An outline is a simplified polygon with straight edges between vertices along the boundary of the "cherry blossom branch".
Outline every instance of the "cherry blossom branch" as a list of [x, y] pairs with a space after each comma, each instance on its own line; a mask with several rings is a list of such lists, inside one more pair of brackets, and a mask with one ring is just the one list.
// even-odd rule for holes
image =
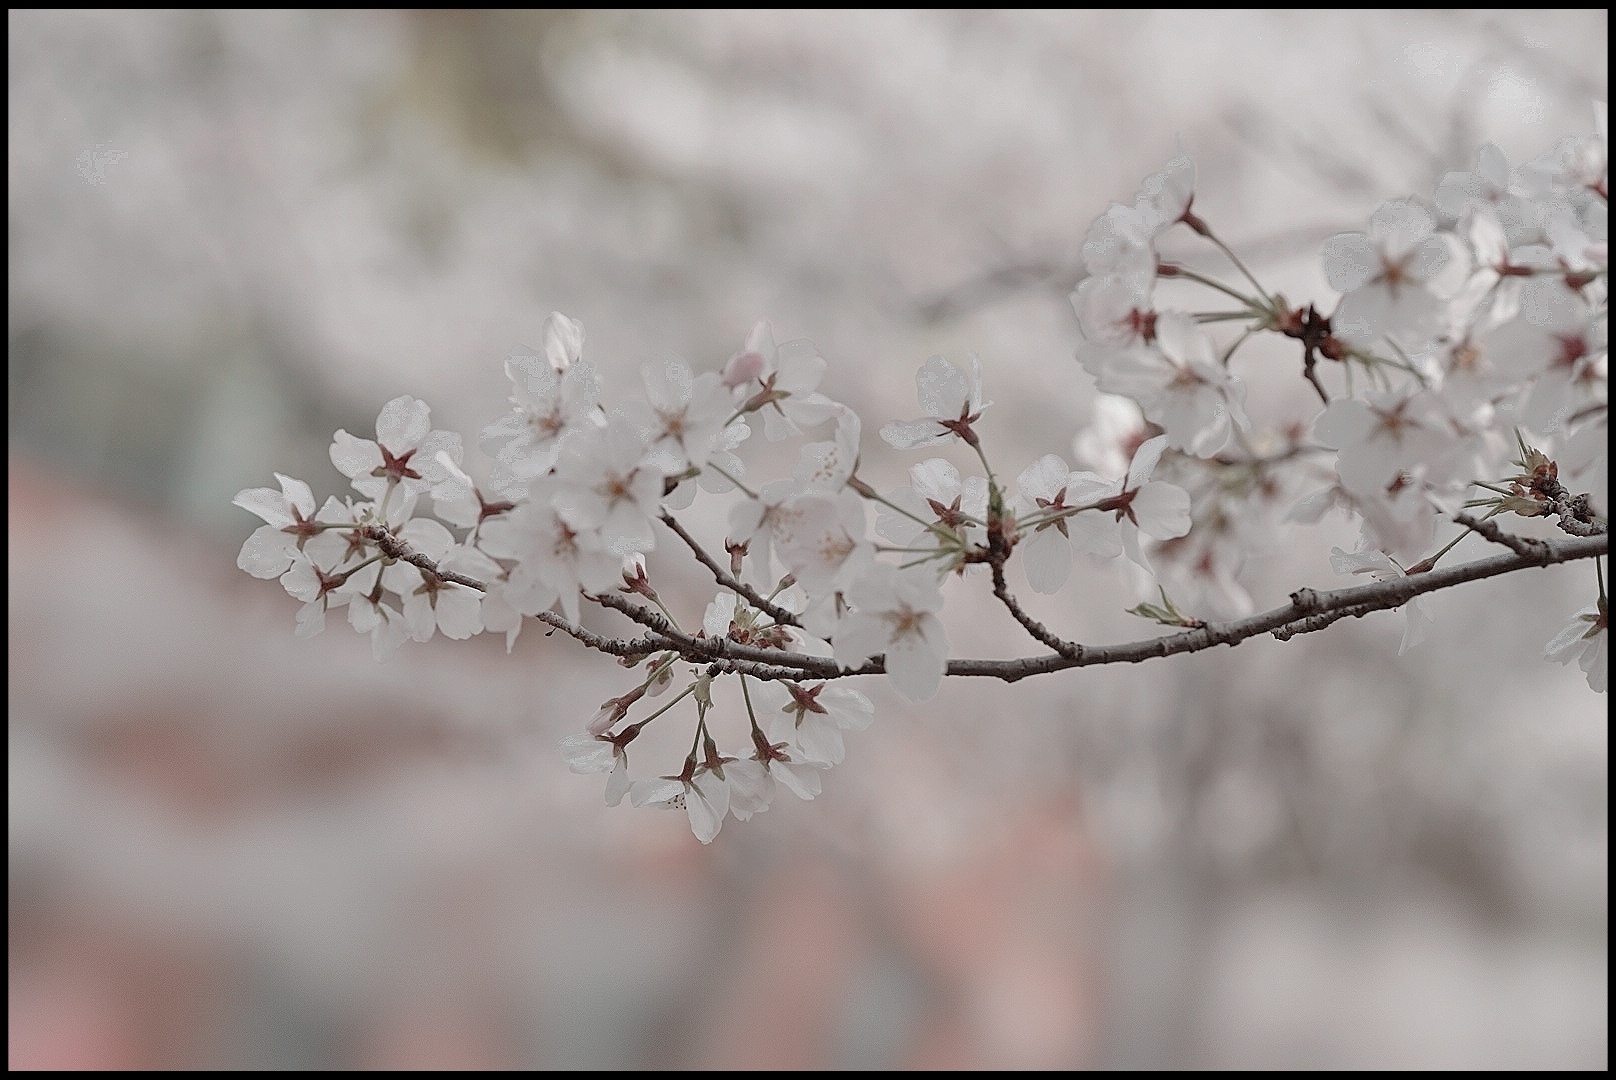
[[612, 655], [627, 658], [641, 658], [668, 649], [648, 636], [641, 639], [619, 639], [609, 638], [572, 624], [554, 612], [544, 611], [532, 617], [565, 633], [589, 648]]
[[[1011, 660], [951, 659], [946, 670], [948, 675], [995, 678], [1008, 682], [1067, 669], [1144, 660], [1202, 651], [1220, 645], [1232, 645], [1268, 633], [1282, 640], [1323, 629], [1339, 620], [1395, 608], [1422, 594], [1527, 569], [1608, 555], [1607, 534], [1551, 541], [1534, 541], [1529, 555], [1514, 551], [1445, 569], [1370, 584], [1322, 592], [1305, 588], [1292, 593], [1292, 603], [1247, 618], [1216, 623], [1157, 638], [1115, 645], [1075, 647], [1075, 655], [1056, 654]], [[692, 637], [677, 630], [665, 619], [623, 597], [605, 593], [589, 599], [619, 611], [651, 632], [638, 640], [608, 640], [577, 628], [547, 611], [538, 618], [590, 646], [621, 657], [670, 650], [717, 673], [736, 672], [767, 680], [812, 678], [829, 679], [885, 673], [885, 663], [877, 657], [846, 671], [833, 659], [760, 648], [721, 638]], [[451, 577], [379, 526], [368, 526], [365, 534], [382, 546], [384, 537], [397, 558], [456, 583], [486, 590], [486, 586], [462, 575]]]
[[357, 530], [362, 537], [376, 544], [382, 554], [392, 559], [408, 563], [440, 580], [457, 584], [486, 593], [489, 587], [479, 580], [452, 571], [441, 569], [436, 562], [424, 554], [417, 552], [406, 542], [396, 536], [384, 525], [365, 525]]
[[769, 600], [725, 570], [682, 525], [671, 513], [663, 510], [659, 519], [684, 542], [694, 555], [711, 573], [716, 583], [740, 595], [755, 608], [770, 616], [777, 624], [800, 627], [800, 623], [794, 614]]
[[1489, 519], [1477, 519], [1462, 513], [1455, 515], [1454, 520], [1459, 524], [1492, 542], [1508, 548], [1524, 559], [1529, 559], [1538, 562], [1543, 559], [1548, 549], [1546, 542], [1530, 538], [1517, 536], [1502, 529], [1496, 522]]
[[1005, 539], [1000, 519], [994, 519], [989, 528], [989, 548], [987, 561], [990, 567], [994, 594], [1029, 635], [1061, 656], [1070, 659], [1078, 659], [1083, 653], [1082, 646], [1062, 639], [1024, 611], [1008, 588], [1004, 572], [1004, 565], [1010, 555], [1010, 548]]
[[[1525, 556], [1513, 552], [1444, 569], [1387, 581], [1329, 591], [1297, 590], [1290, 604], [1239, 620], [1215, 623], [1158, 638], [1109, 646], [1083, 646], [1076, 657], [1052, 655], [1011, 660], [958, 659], [948, 662], [948, 675], [995, 678], [1008, 682], [1067, 669], [1118, 663], [1135, 663], [1154, 658], [1197, 652], [1220, 645], [1232, 645], [1268, 633], [1281, 640], [1321, 630], [1339, 620], [1397, 608], [1416, 596], [1533, 567], [1597, 557], [1608, 553], [1608, 537], [1600, 536], [1541, 542], [1546, 550]], [[690, 639], [682, 635], [667, 635], [666, 648], [679, 649], [685, 642], [694, 645], [695, 661], [714, 661], [717, 671], [742, 672], [760, 679], [836, 678], [884, 673], [885, 665], [878, 657], [853, 670], [842, 670], [834, 660], [755, 648], [723, 639]], [[656, 617], [641, 611], [640, 623]]]
[[1084, 651], [1082, 646], [1065, 640], [1056, 635], [1024, 611], [1007, 587], [1002, 561], [990, 561], [994, 594], [1016, 620], [1031, 636], [1063, 657], [1070, 659], [1080, 658]]

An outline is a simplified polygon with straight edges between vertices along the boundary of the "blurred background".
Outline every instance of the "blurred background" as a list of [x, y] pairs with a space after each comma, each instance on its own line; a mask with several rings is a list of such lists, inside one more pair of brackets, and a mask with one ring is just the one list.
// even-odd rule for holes
[[[499, 640], [431, 641], [383, 665], [340, 623], [312, 642], [293, 639], [294, 600], [234, 569], [237, 547], [258, 523], [229, 500], [285, 471], [327, 495], [347, 490], [325, 455], [335, 427], [369, 435], [381, 403], [408, 392], [469, 439], [506, 407], [501, 360], [555, 309], [581, 320], [611, 395], [632, 389], [643, 359], [676, 352], [700, 370], [721, 366], [759, 318], [816, 343], [832, 365], [823, 389], [865, 415], [865, 473], [884, 490], [916, 459], [881, 445], [872, 428], [914, 414], [913, 371], [930, 354], [981, 355], [993, 406], [982, 429], [1002, 473], [1069, 447], [1094, 406], [1068, 301], [1087, 224], [1182, 148], [1200, 166], [1196, 208], [1275, 290], [1327, 304], [1317, 250], [1388, 198], [1423, 193], [1493, 140], [1515, 164], [1592, 127], [1592, 100], [1606, 98], [1607, 12], [776, 13], [9, 13], [9, 1055], [12, 1068], [1255, 1067], [1604, 1067], [1607, 1063], [1607, 747], [1605, 701], [1540, 648], [1593, 591], [1585, 563], [1437, 593], [1433, 640], [1399, 659], [1400, 615], [1380, 614], [1301, 639], [1001, 685], [958, 682], [921, 707], [869, 683], [878, 715], [812, 804], [789, 800], [699, 846], [682, 816], [603, 806], [600, 778], [568, 774], [555, 746], [628, 682], [614, 665], [530, 627], [508, 658]], [[1126, 583], [1083, 568], [1063, 593], [1028, 605], [1066, 636], [1099, 643], [1143, 636]], [[1295, 531], [1240, 578], [1261, 610], [1301, 584], [1334, 587], [1326, 553], [1355, 534], [1340, 521]], [[1259, 427], [1307, 417], [1314, 403], [1285, 346], [1244, 360]], [[956, 655], [1016, 655], [1019, 631], [968, 582], [953, 583], [948, 618]], [[651, 578], [693, 620], [711, 592], [665, 544]], [[698, 536], [722, 538], [724, 503], [691, 514]]]

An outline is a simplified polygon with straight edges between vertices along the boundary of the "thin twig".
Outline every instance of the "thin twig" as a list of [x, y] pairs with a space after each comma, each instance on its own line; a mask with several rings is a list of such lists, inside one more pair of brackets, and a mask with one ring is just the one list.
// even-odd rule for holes
[[686, 544], [695, 556], [712, 574], [717, 584], [737, 593], [756, 609], [770, 616], [777, 624], [800, 627], [800, 623], [793, 613], [767, 599], [724, 569], [670, 513], [663, 511], [659, 519]]
[[457, 584], [487, 593], [488, 586], [477, 579], [451, 571], [442, 569], [429, 557], [412, 549], [406, 542], [396, 536], [383, 525], [367, 525], [358, 530], [362, 536], [376, 544], [379, 550], [390, 558], [409, 563], [440, 580]]
[[1549, 549], [1544, 541], [1517, 536], [1502, 530], [1496, 522], [1485, 519], [1477, 519], [1462, 513], [1455, 516], [1455, 521], [1488, 540], [1508, 548], [1523, 558], [1544, 565], [1542, 561]]
[[1016, 620], [1032, 637], [1064, 658], [1077, 659], [1083, 655], [1083, 647], [1073, 642], [1067, 641], [1054, 634], [1024, 611], [1008, 589], [1003, 567], [1004, 558], [989, 558], [994, 594]]

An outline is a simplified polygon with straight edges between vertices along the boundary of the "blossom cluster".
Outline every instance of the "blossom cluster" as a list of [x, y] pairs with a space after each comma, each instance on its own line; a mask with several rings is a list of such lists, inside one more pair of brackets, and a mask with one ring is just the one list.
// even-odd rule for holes
[[[538, 349], [520, 348], [506, 360], [510, 409], [483, 428], [475, 480], [460, 435], [433, 429], [428, 405], [406, 395], [383, 405], [372, 440], [337, 431], [329, 454], [356, 494], [318, 504], [307, 483], [277, 474], [280, 487], [245, 490], [234, 501], [266, 522], [244, 544], [237, 564], [301, 600], [296, 634], [317, 635], [336, 611], [385, 659], [406, 641], [503, 633], [509, 650], [531, 617], [617, 657], [639, 680], [561, 744], [573, 771], [606, 774], [606, 802], [683, 808], [701, 842], [767, 808], [780, 788], [810, 800], [845, 754], [843, 733], [870, 725], [872, 702], [840, 677], [879, 672], [908, 700], [930, 700], [950, 667], [942, 585], [950, 577], [991, 578], [993, 593], [1035, 639], [1072, 662], [1083, 652], [1029, 618], [1010, 593], [1003, 569], [1015, 559], [1035, 592], [1057, 593], [1079, 563], [1126, 568], [1148, 598], [1133, 613], [1179, 631], [1250, 614], [1253, 603], [1238, 581], [1247, 561], [1272, 550], [1287, 525], [1342, 509], [1361, 525], [1357, 550], [1332, 552], [1335, 570], [1391, 583], [1430, 571], [1456, 543], [1500, 514], [1548, 518], [1573, 537], [1605, 533], [1608, 266], [1605, 109], [1596, 132], [1513, 169], [1495, 147], [1483, 147], [1473, 171], [1448, 173], [1431, 197], [1387, 202], [1361, 232], [1332, 236], [1323, 247], [1324, 278], [1340, 296], [1329, 317], [1266, 289], [1194, 210], [1195, 166], [1181, 156], [1094, 222], [1083, 243], [1084, 276], [1071, 297], [1080, 338], [1076, 359], [1101, 391], [1092, 423], [1073, 439], [1073, 461], [1052, 452], [1001, 476], [990, 463], [982, 362], [930, 357], [915, 376], [920, 416], [885, 423], [879, 435], [894, 450], [966, 447], [977, 469], [929, 456], [909, 468], [909, 484], [880, 493], [860, 477], [862, 419], [819, 390], [828, 363], [808, 341], [779, 342], [761, 321], [729, 360], [702, 372], [672, 356], [641, 365], [641, 395], [608, 404], [579, 322], [552, 313]], [[1321, 408], [1260, 430], [1249, 418], [1238, 350], [1259, 333], [1293, 339]], [[674, 540], [710, 570], [717, 592], [696, 627], [684, 628], [648, 579], [644, 555]], [[1578, 661], [1594, 690], [1605, 690], [1607, 623], [1602, 573], [1597, 599], [1546, 647], [1549, 660]], [[665, 773], [631, 774], [629, 749], [644, 729], [689, 699], [695, 719], [688, 757]], [[1181, 225], [1217, 249], [1236, 273], [1232, 284], [1162, 257], [1159, 238]], [[700, 495], [730, 497], [724, 561], [705, 550], [676, 518]], [[800, 440], [791, 476], [752, 483], [741, 453], [760, 425], [766, 441]], [[642, 637], [609, 639], [584, 628], [585, 604], [613, 608], [640, 625]], [[751, 745], [720, 747], [709, 713], [744, 708]], [[1168, 302], [1164, 282], [1203, 287], [1218, 298], [1213, 310]], [[1429, 629], [1430, 618], [1409, 595], [1405, 652]], [[733, 678], [738, 700], [716, 706], [713, 686]]]

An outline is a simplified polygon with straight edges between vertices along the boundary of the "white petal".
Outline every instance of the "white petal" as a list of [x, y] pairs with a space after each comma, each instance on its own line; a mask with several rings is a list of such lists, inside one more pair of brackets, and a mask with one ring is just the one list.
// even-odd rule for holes
[[1161, 434], [1141, 444], [1135, 453], [1129, 468], [1126, 486], [1127, 490], [1137, 490], [1145, 485], [1167, 446], [1167, 436]]
[[384, 405], [377, 419], [377, 442], [386, 447], [396, 455], [416, 448], [431, 430], [429, 405], [406, 394], [390, 401]]
[[1187, 534], [1191, 527], [1191, 501], [1188, 493], [1174, 485], [1163, 482], [1152, 482], [1144, 485], [1136, 494], [1131, 507], [1141, 531], [1157, 540], [1168, 540]]
[[906, 422], [891, 422], [880, 428], [880, 435], [888, 444], [897, 449], [911, 449], [953, 441], [958, 438], [954, 433], [942, 427], [934, 420], [918, 420]]
[[805, 801], [811, 800], [821, 792], [821, 780], [818, 770], [806, 764], [778, 762], [771, 763], [770, 770], [777, 782]]
[[924, 616], [923, 623], [927, 624], [923, 633], [903, 635], [891, 641], [886, 648], [885, 658], [887, 674], [895, 689], [909, 700], [918, 702], [928, 700], [936, 694], [946, 667], [946, 639], [943, 635], [940, 622], [933, 616]]
[[664, 777], [654, 777], [633, 782], [629, 793], [631, 804], [635, 807], [654, 805], [669, 807], [676, 805], [683, 800], [685, 786], [682, 782]]
[[613, 807], [620, 805], [623, 798], [630, 790], [630, 781], [625, 753], [617, 753], [614, 766], [609, 776], [605, 790], [605, 800], [607, 805]]
[[830, 685], [820, 692], [819, 703], [827, 709], [828, 715], [841, 727], [853, 730], [865, 730], [870, 726], [874, 715], [874, 706], [868, 697], [858, 690], [846, 686]]
[[446, 637], [456, 640], [464, 640], [481, 633], [484, 628], [482, 613], [482, 596], [474, 590], [452, 584], [449, 588], [440, 591], [437, 598], [436, 616], [439, 627]]
[[1029, 584], [1035, 592], [1051, 595], [1063, 586], [1070, 574], [1072, 546], [1067, 537], [1052, 525], [1032, 533], [1019, 546]]
[[344, 475], [352, 479], [367, 475], [384, 463], [379, 447], [372, 441], [359, 439], [340, 429], [334, 435], [329, 454], [333, 465]]
[[926, 415], [950, 420], [957, 419], [969, 400], [971, 384], [966, 375], [939, 354], [928, 359], [917, 373], [916, 382], [919, 404]]
[[560, 747], [563, 758], [572, 772], [580, 774], [602, 773], [611, 770], [615, 763], [615, 747], [610, 742], [588, 734], [574, 734], [561, 740]]
[[290, 536], [273, 525], [264, 525], [255, 531], [243, 545], [238, 556], [237, 567], [255, 577], [266, 580], [278, 577], [289, 569], [293, 562], [295, 547]]
[[720, 830], [724, 816], [728, 811], [729, 794], [727, 784], [709, 774], [691, 782], [687, 787], [685, 795], [686, 809], [694, 835], [702, 844], [709, 844]]
[[1368, 406], [1361, 401], [1349, 399], [1335, 401], [1318, 416], [1314, 423], [1314, 437], [1327, 448], [1340, 449], [1357, 444], [1367, 439], [1378, 423], [1374, 414]]
[[564, 371], [579, 360], [585, 337], [583, 325], [559, 312], [552, 312], [546, 319], [542, 329], [543, 345], [547, 361], [554, 370]]

